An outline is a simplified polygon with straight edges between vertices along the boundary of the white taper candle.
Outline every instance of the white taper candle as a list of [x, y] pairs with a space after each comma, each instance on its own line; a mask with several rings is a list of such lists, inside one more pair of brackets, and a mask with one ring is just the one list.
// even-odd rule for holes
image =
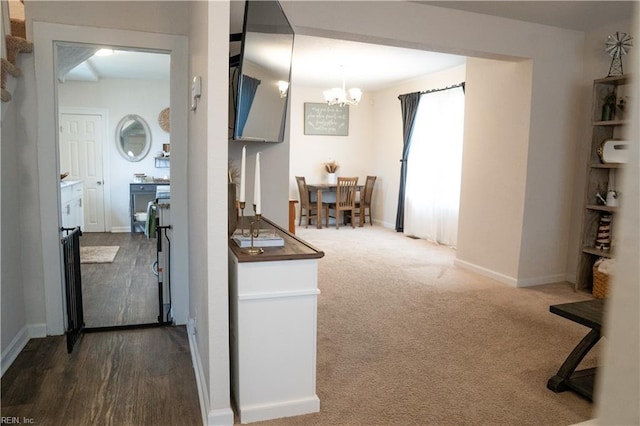
[[254, 196], [254, 202], [256, 206], [255, 214], [261, 214], [261, 190], [260, 167], [260, 153], [257, 153], [256, 158], [255, 173]]
[[246, 146], [243, 146], [242, 152], [241, 163], [240, 189], [239, 202], [245, 202], [245, 188], [246, 180], [245, 182], [246, 170]]

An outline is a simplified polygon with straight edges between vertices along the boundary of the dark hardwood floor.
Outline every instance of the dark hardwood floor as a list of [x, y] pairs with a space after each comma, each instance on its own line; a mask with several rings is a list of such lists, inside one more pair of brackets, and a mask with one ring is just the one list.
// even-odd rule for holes
[[38, 425], [202, 425], [202, 418], [185, 327], [159, 327], [85, 334], [80, 340], [72, 354], [67, 354], [64, 335], [30, 340], [3, 377], [1, 385], [1, 417], [18, 417], [24, 425], [27, 419]]
[[152, 266], [156, 259], [156, 240], [147, 238], [142, 234], [120, 233], [83, 233], [80, 242], [80, 246], [119, 246], [120, 248], [113, 263], [95, 264], [81, 264], [81, 270], [85, 327], [103, 327], [154, 323], [158, 321], [159, 310], [157, 277], [152, 273]]

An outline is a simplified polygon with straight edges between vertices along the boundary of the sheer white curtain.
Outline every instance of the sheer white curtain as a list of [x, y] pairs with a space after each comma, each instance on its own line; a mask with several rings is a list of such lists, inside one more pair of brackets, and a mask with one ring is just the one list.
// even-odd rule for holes
[[459, 87], [434, 92], [421, 95], [412, 137], [407, 165], [407, 176], [405, 200], [404, 234], [434, 241], [443, 245], [456, 246], [461, 177], [462, 150], [464, 123], [464, 90]]

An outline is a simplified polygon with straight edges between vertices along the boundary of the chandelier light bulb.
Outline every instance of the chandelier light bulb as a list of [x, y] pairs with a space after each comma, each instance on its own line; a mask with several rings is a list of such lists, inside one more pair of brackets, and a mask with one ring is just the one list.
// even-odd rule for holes
[[326, 89], [323, 93], [325, 100], [328, 105], [337, 105], [341, 106], [350, 105], [356, 105], [360, 102], [362, 95], [362, 91], [358, 88], [350, 88], [347, 92], [344, 76], [342, 82], [342, 88], [338, 87], [327, 90]]
[[287, 96], [287, 92], [289, 87], [289, 82], [280, 80], [279, 82], [278, 80], [278, 87], [280, 95], [280, 98], [284, 98]]

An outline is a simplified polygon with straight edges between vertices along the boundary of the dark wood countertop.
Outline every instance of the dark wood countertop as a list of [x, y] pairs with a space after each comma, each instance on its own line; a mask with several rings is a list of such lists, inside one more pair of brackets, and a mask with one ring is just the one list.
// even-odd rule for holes
[[[239, 263], [246, 262], [277, 261], [307, 259], [318, 259], [324, 257], [324, 252], [318, 249], [280, 227], [263, 216], [261, 220], [261, 229], [273, 229], [284, 239], [285, 245], [281, 247], [263, 247], [264, 253], [257, 255], [251, 255], [244, 253], [240, 247], [232, 240], [230, 239], [228, 243], [230, 249], [238, 259]], [[249, 223], [254, 219], [253, 215], [250, 217], [245, 217], [245, 228], [249, 228]]]

